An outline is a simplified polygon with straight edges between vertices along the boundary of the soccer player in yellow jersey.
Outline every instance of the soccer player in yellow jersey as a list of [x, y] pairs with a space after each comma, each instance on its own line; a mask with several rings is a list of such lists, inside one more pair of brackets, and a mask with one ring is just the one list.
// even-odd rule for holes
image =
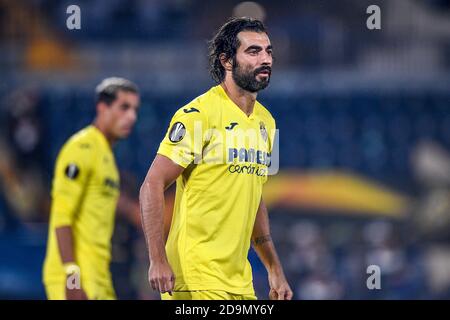
[[116, 205], [119, 195], [119, 176], [112, 148], [115, 142], [128, 136], [136, 122], [139, 103], [139, 96], [137, 86], [125, 78], [106, 78], [96, 87], [96, 116], [92, 124], [72, 136], [64, 145], [60, 151], [56, 163], [51, 195], [52, 199], [47, 249], [43, 272], [43, 279], [48, 299], [114, 299], [115, 297], [109, 266], [111, 255], [111, 238], [114, 227]]
[[[265, 28], [260, 21], [248, 18], [234, 18], [222, 26], [210, 43], [211, 74], [218, 84], [177, 111], [172, 119], [165, 137], [141, 187], [140, 198], [143, 227], [149, 251], [150, 265], [148, 279], [153, 289], [160, 291], [162, 299], [206, 299], [233, 300], [256, 299], [253, 285], [251, 265], [248, 260], [248, 253], [251, 243], [267, 270], [270, 288], [269, 298], [290, 301], [292, 295], [270, 235], [268, 214], [262, 198], [262, 187], [267, 178], [275, 132], [275, 122], [269, 111], [256, 100], [257, 92], [268, 86], [272, 68], [272, 46]], [[163, 226], [164, 192], [176, 179], [176, 195], [173, 215], [169, 233], [165, 235]]]

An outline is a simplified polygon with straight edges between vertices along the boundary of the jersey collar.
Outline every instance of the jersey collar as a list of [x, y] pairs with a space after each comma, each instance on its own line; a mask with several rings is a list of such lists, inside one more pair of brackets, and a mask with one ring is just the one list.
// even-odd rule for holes
[[255, 104], [252, 112], [248, 117], [247, 115], [240, 107], [233, 102], [227, 94], [224, 89], [221, 85], [217, 85], [216, 88], [220, 96], [225, 99], [232, 108], [236, 108], [239, 113], [247, 120], [253, 120], [257, 117], [256, 116], [258, 105], [258, 101], [255, 101]]
[[111, 145], [109, 143], [106, 137], [96, 126], [92, 124], [92, 125], [89, 126], [94, 133], [95, 131], [95, 134], [104, 146], [107, 147], [108, 150], [112, 151]]

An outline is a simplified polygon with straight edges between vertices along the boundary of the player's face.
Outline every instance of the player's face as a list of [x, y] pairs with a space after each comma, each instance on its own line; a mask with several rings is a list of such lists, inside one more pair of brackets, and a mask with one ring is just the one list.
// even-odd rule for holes
[[237, 85], [243, 89], [250, 92], [257, 92], [267, 87], [270, 81], [273, 60], [272, 53], [272, 48], [269, 37], [266, 33], [262, 33], [249, 31], [243, 31], [238, 34], [238, 38], [240, 42], [240, 46], [237, 50], [236, 57], [233, 66], [232, 76]]
[[133, 127], [137, 119], [137, 113], [139, 106], [140, 101], [139, 97], [136, 93], [123, 91], [118, 91], [116, 99], [111, 104], [108, 108], [108, 120], [109, 131], [112, 136], [117, 139], [124, 139], [130, 134]]

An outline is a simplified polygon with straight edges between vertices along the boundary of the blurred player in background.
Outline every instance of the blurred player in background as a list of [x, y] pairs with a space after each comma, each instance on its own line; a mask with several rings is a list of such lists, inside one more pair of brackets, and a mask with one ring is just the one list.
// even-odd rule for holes
[[[210, 61], [212, 78], [219, 84], [177, 111], [172, 119], [167, 133], [148, 172], [140, 193], [142, 220], [150, 255], [149, 281], [152, 287], [162, 293], [162, 299], [209, 299], [232, 300], [256, 299], [253, 284], [251, 267], [247, 257], [251, 243], [268, 271], [271, 299], [292, 299], [292, 292], [288, 284], [271, 238], [267, 210], [262, 199], [262, 187], [267, 178], [267, 170], [275, 132], [275, 121], [268, 110], [256, 101], [257, 93], [268, 86], [272, 67], [272, 47], [263, 22], [248, 18], [235, 18], [223, 25], [210, 43]], [[167, 240], [163, 230], [164, 192], [175, 180], [177, 189], [173, 216]], [[257, 138], [230, 144], [221, 138], [232, 132], [253, 132]], [[221, 151], [225, 151], [219, 161], [212, 161]], [[203, 134], [212, 129], [216, 130], [213, 135]]]
[[46, 258], [44, 264], [43, 279], [48, 299], [115, 299], [109, 266], [111, 257], [111, 239], [114, 227], [116, 205], [119, 195], [119, 175], [112, 148], [118, 140], [126, 138], [130, 133], [136, 121], [140, 100], [137, 86], [127, 79], [113, 77], [105, 79], [96, 87], [96, 116], [92, 124], [72, 136], [61, 149], [57, 158], [52, 189], [52, 200]]

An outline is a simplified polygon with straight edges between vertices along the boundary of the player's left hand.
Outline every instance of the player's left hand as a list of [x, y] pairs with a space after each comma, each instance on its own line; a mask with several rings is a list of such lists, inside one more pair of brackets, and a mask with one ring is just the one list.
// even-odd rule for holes
[[273, 271], [269, 272], [269, 281], [270, 289], [269, 296], [270, 300], [291, 300], [293, 296], [293, 293], [288, 283], [282, 270]]

